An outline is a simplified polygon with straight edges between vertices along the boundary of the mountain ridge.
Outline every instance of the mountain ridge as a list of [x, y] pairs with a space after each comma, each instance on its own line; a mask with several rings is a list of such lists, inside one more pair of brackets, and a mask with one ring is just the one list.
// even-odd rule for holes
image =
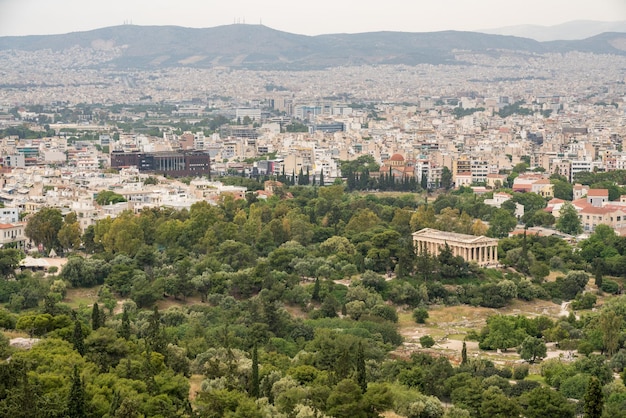
[[109, 65], [119, 68], [155, 68], [180, 66], [206, 68], [211, 67], [234, 67], [256, 69], [305, 69], [364, 64], [461, 64], [455, 55], [460, 51], [495, 54], [503, 51], [527, 54], [562, 53], [573, 51], [607, 54], [626, 55], [626, 33], [607, 33], [576, 41], [562, 41], [540, 42], [529, 38], [461, 31], [411, 32], [382, 31], [351, 34], [302, 35], [276, 30], [263, 25], [233, 24], [208, 28], [188, 28], [177, 26], [153, 26], [123, 25], [58, 35], [40, 35], [0, 37], [0, 51], [17, 50], [34, 52], [40, 50], [64, 51], [77, 47], [107, 52], [111, 54]]
[[490, 34], [509, 35], [529, 38], [543, 42], [550, 41], [579, 40], [589, 38], [607, 32], [626, 32], [626, 20], [622, 21], [612, 21], [612, 22], [588, 20], [574, 20], [555, 25], [548, 26], [534, 25], [519, 25], [488, 29], [479, 30], [478, 32]]

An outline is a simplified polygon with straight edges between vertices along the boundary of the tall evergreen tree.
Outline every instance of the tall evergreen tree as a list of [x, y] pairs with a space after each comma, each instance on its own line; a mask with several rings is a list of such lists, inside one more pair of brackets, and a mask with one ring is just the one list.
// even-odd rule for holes
[[467, 354], [467, 348], [466, 343], [467, 342], [463, 341], [462, 350], [462, 358], [461, 365], [466, 365], [468, 361]]
[[92, 319], [92, 328], [93, 330], [97, 330], [102, 324], [101, 315], [102, 315], [99, 309], [98, 303], [94, 303], [92, 310], [91, 321]]
[[84, 337], [81, 322], [75, 319], [73, 332], [72, 337], [72, 341], [74, 349], [82, 356], [83, 356], [85, 352]]
[[259, 396], [260, 383], [259, 378], [258, 355], [256, 342], [253, 347], [252, 356], [252, 371], [250, 392], [250, 396], [254, 398], [258, 398]]
[[364, 350], [362, 342], [359, 341], [356, 356], [356, 361], [357, 383], [361, 389], [362, 393], [365, 393], [367, 389], [367, 382], [365, 362], [365, 357]]
[[151, 350], [156, 352], [163, 353], [166, 347], [166, 341], [160, 321], [161, 316], [159, 312], [158, 307], [154, 306], [153, 313], [149, 318], [148, 327], [146, 334], [146, 341], [148, 345]]
[[324, 177], [324, 173], [322, 169], [320, 172], [319, 186], [324, 186], [325, 184]]
[[297, 183], [298, 185], [302, 185], [306, 184], [304, 182], [305, 179], [304, 178], [303, 168], [301, 167], [298, 174], [298, 179]]
[[126, 340], [130, 338], [131, 331], [130, 326], [130, 321], [128, 311], [128, 309], [124, 307], [121, 321], [120, 336]]
[[320, 287], [321, 287], [319, 278], [318, 276], [315, 280], [315, 281], [312, 293], [311, 299], [315, 301], [319, 301], [320, 299]]
[[69, 418], [87, 418], [86, 409], [85, 393], [84, 382], [79, 375], [78, 366], [74, 365], [71, 388], [69, 396], [67, 409]]
[[583, 409], [584, 413], [583, 418], [601, 418], [604, 402], [603, 398], [603, 394], [600, 382], [595, 376], [592, 376], [587, 387], [584, 397], [584, 404]]

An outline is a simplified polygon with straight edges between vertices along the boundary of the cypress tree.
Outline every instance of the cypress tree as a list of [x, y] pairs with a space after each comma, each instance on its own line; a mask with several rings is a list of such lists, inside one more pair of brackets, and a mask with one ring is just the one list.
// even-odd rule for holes
[[72, 377], [72, 383], [67, 405], [68, 415], [69, 418], [87, 418], [86, 411], [85, 393], [84, 382], [81, 378], [78, 371], [78, 367], [74, 364], [74, 369]]
[[297, 184], [300, 185], [304, 185], [304, 177], [303, 168], [301, 167], [299, 171]]
[[130, 321], [128, 312], [127, 308], [124, 308], [122, 316], [120, 334], [120, 336], [126, 340], [130, 338], [131, 329], [130, 331]]
[[323, 170], [321, 170], [320, 173], [319, 185], [322, 186], [324, 186], [325, 185], [324, 176]]
[[428, 188], [428, 180], [426, 174], [427, 173], [422, 173], [421, 181], [420, 185], [423, 190], [427, 190]]
[[462, 350], [462, 360], [461, 365], [466, 365], [467, 363], [467, 350], [466, 343], [467, 342], [463, 341]]
[[319, 301], [320, 295], [320, 281], [318, 277], [317, 279], [316, 277], [315, 282], [313, 289], [311, 298], [315, 301]]
[[94, 303], [92, 311], [91, 319], [92, 321], [92, 330], [97, 330], [101, 325], [101, 315], [98, 304]]
[[74, 323], [74, 328], [72, 336], [73, 347], [82, 357], [85, 353], [84, 337], [82, 327], [80, 321], [76, 320]]
[[160, 314], [157, 307], [155, 306], [152, 314], [149, 318], [148, 328], [146, 335], [146, 341], [152, 351], [163, 353], [165, 349], [166, 345], [165, 335], [163, 333], [160, 322]]
[[259, 377], [258, 356], [257, 347], [256, 343], [253, 347], [252, 356], [252, 372], [250, 392], [250, 396], [254, 398], [259, 398]]
[[365, 357], [364, 350], [362, 342], [359, 342], [357, 351], [356, 356], [356, 362], [357, 382], [363, 393], [367, 390], [367, 383], [365, 361]]

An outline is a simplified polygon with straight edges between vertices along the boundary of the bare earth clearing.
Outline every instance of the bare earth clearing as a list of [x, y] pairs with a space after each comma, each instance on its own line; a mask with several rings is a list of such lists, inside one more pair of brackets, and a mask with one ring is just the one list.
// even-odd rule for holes
[[[406, 341], [393, 354], [399, 357], [409, 357], [412, 352], [421, 351], [446, 356], [454, 363], [460, 363], [463, 342], [470, 331], [479, 332], [486, 325], [486, 321], [489, 316], [497, 314], [510, 315], [522, 315], [530, 318], [541, 315], [547, 316], [553, 319], [570, 314], [569, 303], [558, 305], [550, 301], [536, 300], [529, 302], [514, 300], [506, 307], [498, 309], [475, 307], [464, 305], [430, 307], [429, 316], [425, 324], [416, 324], [413, 320], [411, 312], [399, 313], [399, 331]], [[510, 364], [522, 361], [514, 348], [505, 352], [485, 351], [479, 349], [477, 341], [466, 341], [468, 357], [479, 357], [486, 358], [498, 364]], [[547, 343], [548, 349], [547, 358], [561, 357], [566, 360], [573, 359], [574, 354], [570, 351], [556, 349], [554, 343]], [[437, 343], [429, 349], [422, 348], [418, 338], [429, 334]]]

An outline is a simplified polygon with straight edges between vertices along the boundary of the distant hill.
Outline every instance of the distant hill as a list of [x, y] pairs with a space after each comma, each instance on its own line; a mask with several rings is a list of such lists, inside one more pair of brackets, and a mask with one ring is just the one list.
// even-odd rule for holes
[[526, 25], [511, 26], [491, 29], [481, 30], [482, 33], [504, 35], [523, 37], [541, 41], [574, 40], [579, 40], [591, 37], [607, 32], [626, 32], [626, 21], [604, 22], [600, 21], [578, 20], [552, 26]]
[[278, 31], [265, 26], [236, 24], [210, 28], [198, 29], [173, 26], [147, 26], [125, 25], [59, 35], [46, 35], [15, 37], [0, 37], [0, 50], [19, 50], [30, 51], [45, 50], [62, 51], [77, 47], [89, 48], [110, 54], [107, 64], [117, 68], [154, 68], [180, 66], [199, 67], [235, 67], [255, 69], [304, 69], [363, 64], [457, 64], [456, 52], [461, 51], [496, 54], [500, 51], [540, 54], [550, 52], [580, 51], [626, 55], [626, 33], [609, 33], [578, 41], [541, 42], [526, 38], [470, 32], [451, 31], [416, 33], [394, 32], [380, 32], [307, 36]]

